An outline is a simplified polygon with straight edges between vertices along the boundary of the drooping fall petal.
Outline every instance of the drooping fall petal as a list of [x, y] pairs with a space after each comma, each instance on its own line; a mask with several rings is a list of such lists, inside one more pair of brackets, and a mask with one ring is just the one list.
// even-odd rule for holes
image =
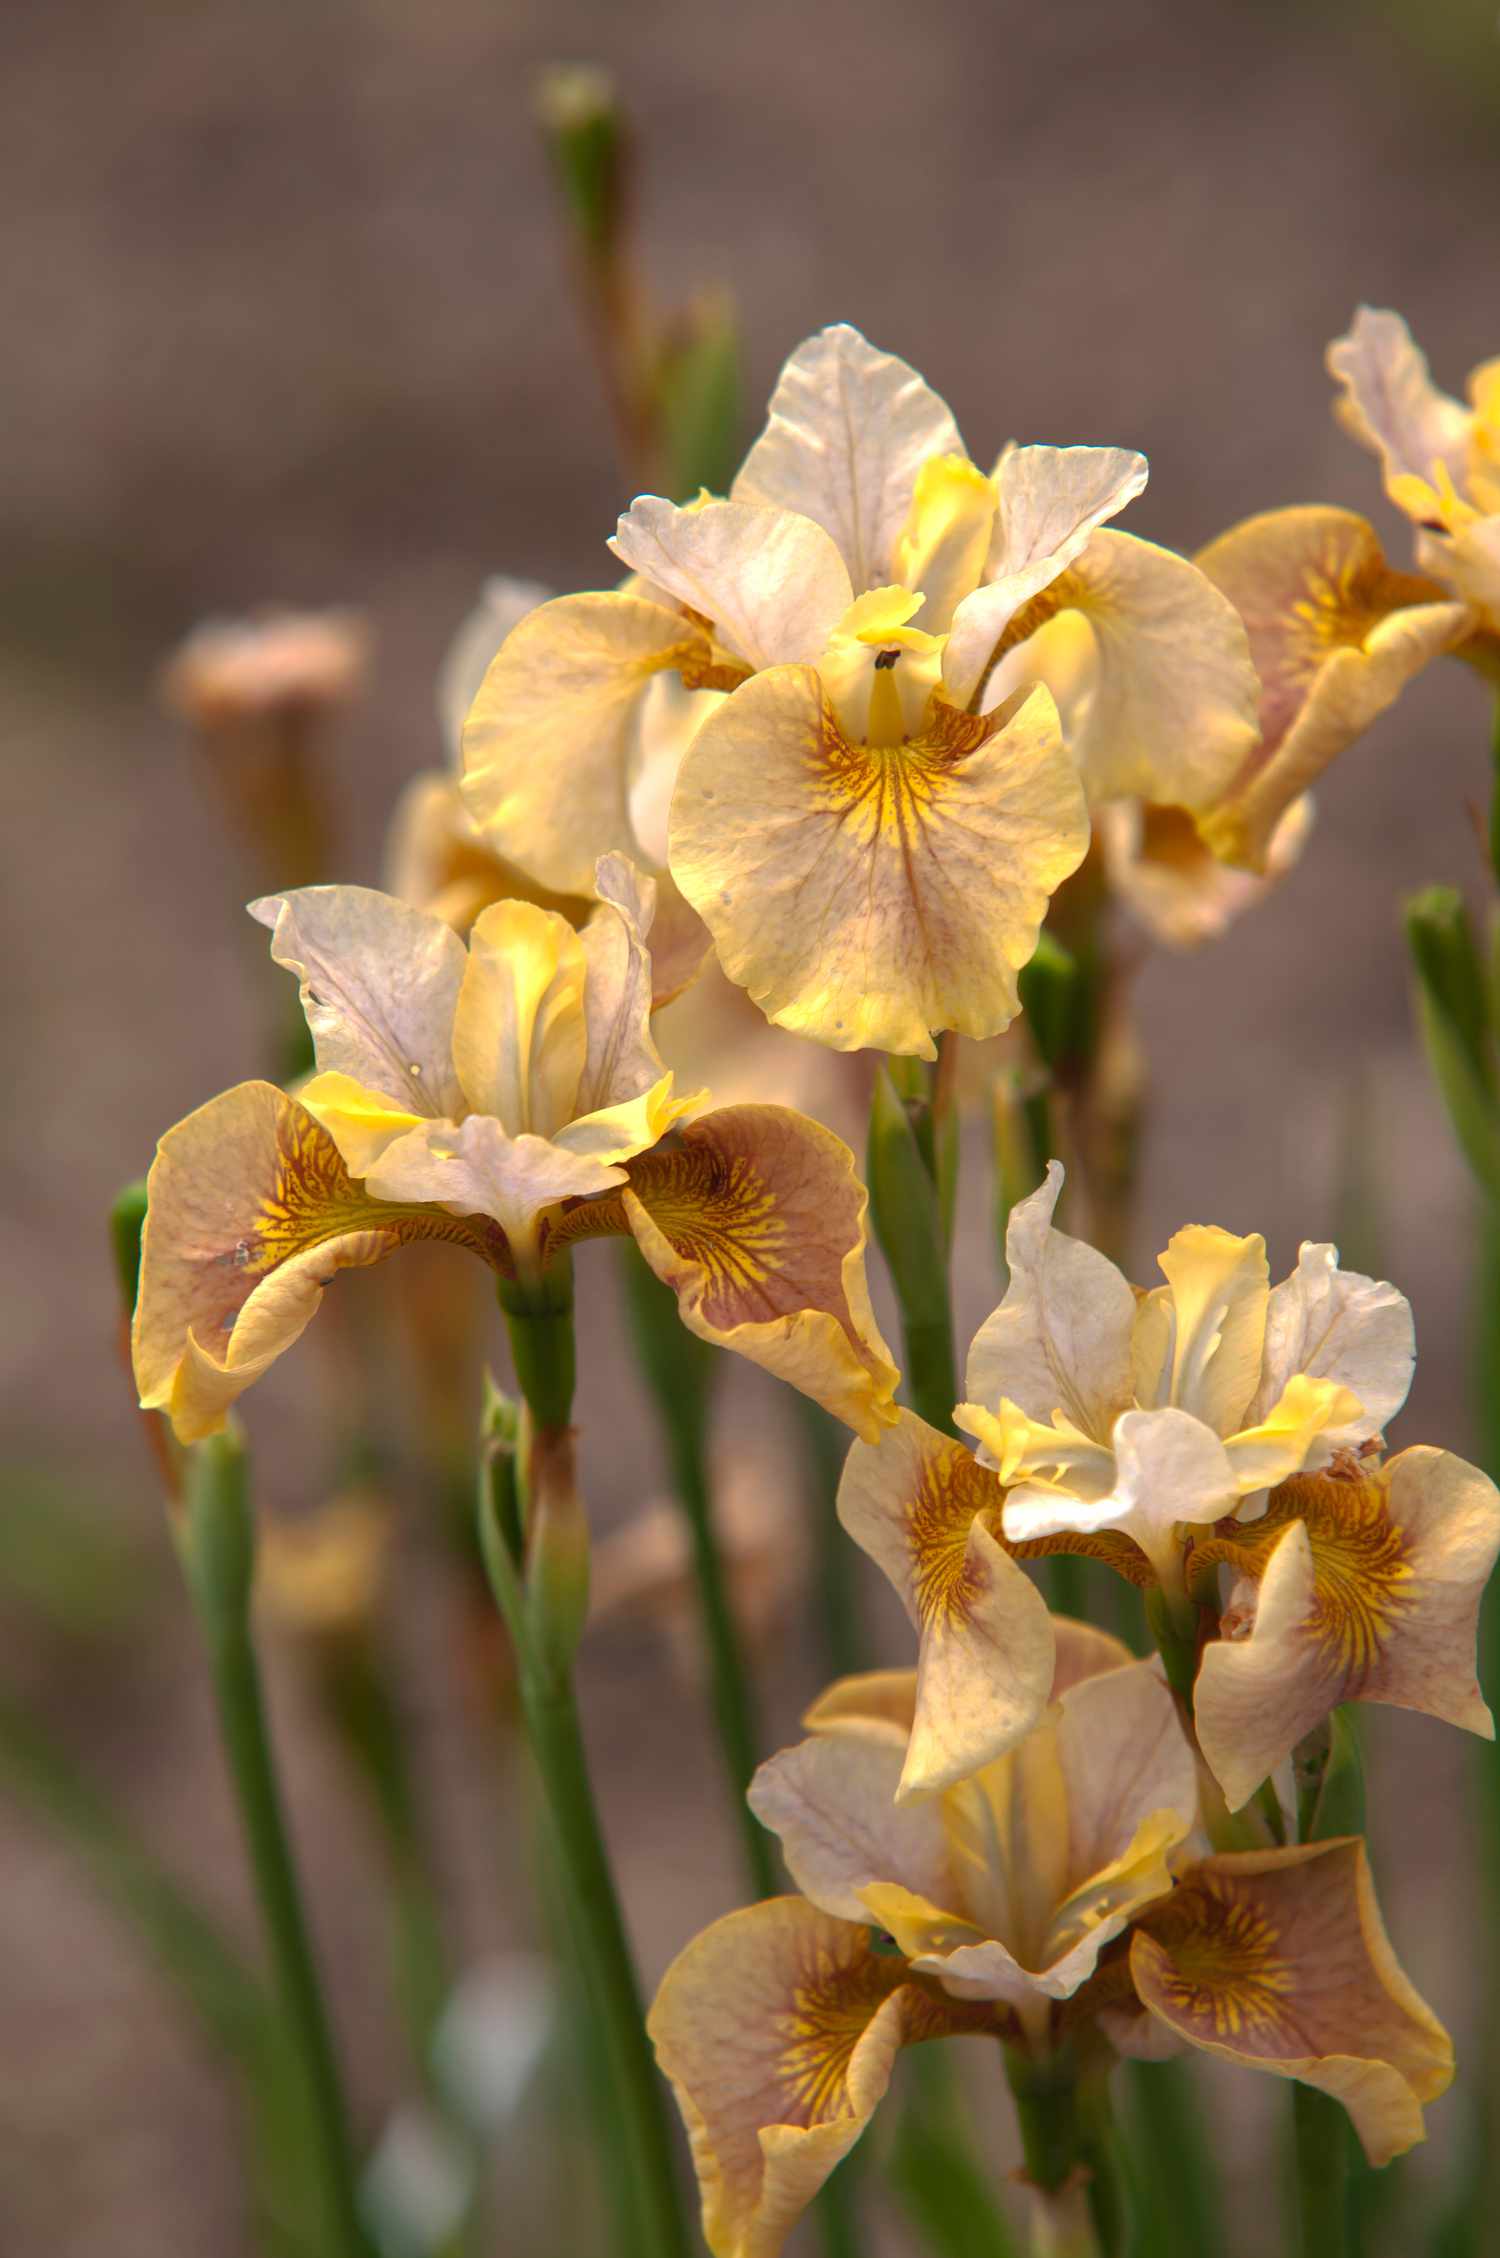
[[603, 592], [557, 598], [527, 615], [507, 638], [485, 676], [464, 729], [465, 796], [480, 830], [499, 852], [560, 893], [591, 895], [598, 857], [616, 851], [630, 854], [634, 843], [629, 807], [631, 757], [642, 698], [656, 674], [670, 668], [691, 676], [713, 668], [710, 636], [681, 613], [636, 596]]
[[750, 451], [733, 485], [732, 499], [797, 512], [826, 529], [844, 559], [855, 596], [893, 579], [894, 547], [906, 521], [921, 465], [931, 456], [963, 454], [961, 438], [947, 406], [907, 363], [872, 346], [852, 327], [839, 323], [806, 340], [787, 361], [771, 400], [767, 427]]
[[1215, 854], [1253, 870], [1266, 870], [1272, 838], [1285, 813], [1331, 762], [1387, 708], [1416, 673], [1471, 632], [1472, 613], [1433, 582], [1390, 570], [1373, 529], [1359, 516], [1336, 508], [1310, 507], [1274, 511], [1242, 522], [1197, 555], [1196, 564], [1231, 601], [1244, 621], [1262, 687], [1261, 742], [1222, 801], [1200, 817], [1200, 830]]
[[874, 1444], [854, 1443], [837, 1494], [842, 1525], [889, 1576], [920, 1636], [914, 1721], [896, 1792], [905, 1796], [949, 1785], [995, 1758], [1032, 1728], [1051, 1694], [1055, 1654], [1052, 1622], [1041, 1594], [999, 1541], [1001, 1487], [964, 1446], [902, 1410], [897, 1425]]
[[1007, 1025], [1018, 1009], [1016, 977], [1032, 952], [1049, 896], [1080, 861], [1089, 837], [1081, 786], [1060, 738], [1050, 694], [1039, 689], [1017, 713], [980, 720], [934, 698], [923, 735], [890, 746], [851, 742], [813, 670], [777, 667], [745, 684], [705, 725], [684, 757], [671, 816], [671, 867], [677, 882], [712, 931], [725, 970], [774, 1021], [842, 1050], [870, 1047], [934, 1057], [933, 1029], [952, 1028], [982, 1039]]
[[896, 1417], [893, 1400], [898, 1377], [870, 1307], [864, 1260], [868, 1198], [847, 1147], [831, 1131], [786, 1107], [749, 1105], [721, 1108], [683, 1130], [680, 1146], [645, 1154], [629, 1165], [627, 1187], [616, 1196], [572, 1210], [558, 1225], [555, 1242], [628, 1228], [652, 1267], [677, 1294], [682, 1320], [700, 1337], [730, 1348], [787, 1380], [870, 1440]]
[[1449, 1453], [1418, 1446], [1368, 1471], [1351, 1462], [1328, 1474], [1297, 1477], [1275, 1491], [1263, 1520], [1207, 1537], [1193, 1548], [1192, 1570], [1223, 1562], [1236, 1573], [1219, 1637], [1204, 1648], [1195, 1690], [1195, 1714], [1202, 1750], [1232, 1810], [1244, 1803], [1302, 1739], [1340, 1702], [1360, 1698], [1413, 1708], [1492, 1738], [1495, 1727], [1475, 1679], [1475, 1636], [1481, 1595], [1500, 1546], [1500, 1497], [1486, 1475]]
[[779, 1898], [729, 1914], [690, 1943], [667, 1970], [647, 2025], [687, 2126], [701, 2196], [703, 2233], [713, 2258], [776, 2258], [788, 2233], [828, 2175], [857, 2140], [885, 2091], [900, 2046], [974, 2023], [907, 1980], [901, 1962], [871, 1951], [868, 1927], [828, 1917], [800, 1898]]
[[1129, 1971], [1148, 2010], [1183, 2039], [1211, 2054], [1313, 2085], [1344, 2103], [1373, 2165], [1382, 2164], [1423, 2138], [1422, 2108], [1450, 2084], [1454, 2062], [1448, 2036], [1404, 1976], [1385, 1937], [1362, 1842], [1353, 1837], [1283, 1849], [1210, 1857], [1188, 1871], [1159, 1912], [1145, 1916], [1132, 1937]]
[[142, 1405], [167, 1412], [181, 1441], [191, 1442], [220, 1428], [231, 1403], [301, 1334], [337, 1271], [378, 1261], [410, 1238], [440, 1238], [468, 1248], [502, 1271], [510, 1265], [503, 1234], [482, 1220], [382, 1205], [351, 1179], [335, 1143], [304, 1108], [267, 1083], [242, 1083], [198, 1110], [163, 1136], [152, 1169], [132, 1351]]

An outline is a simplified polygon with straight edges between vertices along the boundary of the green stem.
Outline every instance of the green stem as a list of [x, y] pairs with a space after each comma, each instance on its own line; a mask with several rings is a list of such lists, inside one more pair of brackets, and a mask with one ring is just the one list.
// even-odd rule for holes
[[1114, 2192], [1081, 2195], [1076, 2182], [1081, 2169], [1093, 2173], [1103, 2160], [1108, 2173], [1111, 2167], [1091, 2138], [1085, 2117], [1076, 2061], [1067, 2049], [1036, 2055], [1018, 2043], [1004, 2047], [1006, 2075], [1016, 2107], [1026, 2177], [1035, 2193], [1038, 2208], [1034, 2248], [1070, 2258], [1114, 2258], [1119, 2245], [1100, 2239], [1099, 2219], [1115, 2216]]
[[1350, 2258], [1349, 2217], [1349, 2123], [1341, 2105], [1317, 2089], [1298, 2083], [1292, 2089], [1298, 2213], [1301, 2258]]
[[848, 1447], [848, 1432], [810, 1398], [796, 1392], [793, 1405], [802, 1427], [811, 1495], [809, 1502], [814, 1535], [816, 1596], [824, 1664], [830, 1679], [851, 1675], [868, 1666], [867, 1644], [861, 1618], [858, 1577], [860, 1562], [836, 1518], [835, 1499]]
[[259, 1671], [249, 1624], [254, 1538], [244, 1445], [231, 1433], [199, 1444], [190, 1456], [181, 1542], [187, 1582], [196, 1607], [212, 1677], [223, 1740], [286, 2019], [303, 2073], [325, 2213], [326, 2247], [341, 2258], [369, 2258], [369, 2247], [359, 2213], [354, 2155], [343, 2092], [285, 1822], [267, 1729]]
[[1139, 2183], [1144, 2214], [1141, 2224], [1143, 2252], [1151, 2258], [1198, 2258], [1214, 2248], [1225, 2216], [1223, 2196], [1196, 2088], [1185, 2063], [1171, 2061], [1127, 2064], [1128, 2117], [1141, 2162]]
[[[573, 1479], [570, 1418], [575, 1371], [570, 1277], [553, 1272], [535, 1285], [506, 1284], [501, 1293], [515, 1365], [531, 1419], [524, 1469], [505, 1446], [491, 1449], [480, 1482], [480, 1537], [486, 1571], [515, 1643], [520, 1700], [529, 1745], [539, 1774], [592, 2011], [602, 2030], [635, 2197], [640, 2247], [656, 2258], [687, 2258], [688, 2242], [677, 2190], [665, 2093], [647, 2036], [640, 1989], [594, 1796], [573, 1686], [573, 1661], [587, 1603], [587, 1529]], [[523, 1476], [522, 1550], [515, 1550], [517, 1471]]]
[[717, 1353], [682, 1326], [673, 1293], [655, 1277], [632, 1242], [622, 1248], [635, 1347], [656, 1406], [667, 1448], [674, 1496], [685, 1519], [692, 1547], [715, 1725], [750, 1889], [757, 1898], [773, 1895], [778, 1885], [770, 1838], [752, 1814], [745, 1797], [758, 1760], [760, 1743], [753, 1686], [736, 1619], [714, 1519], [707, 1464], [707, 1426]]

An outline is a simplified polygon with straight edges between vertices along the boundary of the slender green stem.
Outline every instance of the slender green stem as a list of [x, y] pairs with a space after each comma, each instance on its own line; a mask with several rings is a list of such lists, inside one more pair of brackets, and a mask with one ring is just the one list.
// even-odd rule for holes
[[1141, 2230], [1143, 2258], [1198, 2258], [1213, 2249], [1223, 2230], [1224, 2200], [1196, 2088], [1186, 2064], [1171, 2061], [1127, 2064], [1129, 2125], [1140, 2156]]
[[1343, 2107], [1329, 2096], [1307, 2085], [1295, 2084], [1292, 2093], [1298, 2211], [1301, 2258], [1352, 2258], [1349, 2231], [1349, 2127]]
[[344, 2097], [276, 1779], [249, 1619], [254, 1540], [244, 1446], [231, 1434], [198, 1445], [189, 1462], [182, 1547], [188, 1585], [195, 1603], [213, 1680], [220, 1727], [287, 2022], [304, 2076], [325, 2209], [326, 2247], [340, 2258], [368, 2258], [369, 2247], [358, 2209], [354, 2155]]
[[515, 1643], [520, 1699], [528, 1740], [539, 1774], [592, 2010], [602, 2030], [634, 2189], [640, 2246], [655, 2258], [687, 2258], [688, 2242], [676, 2184], [666, 2097], [645, 2028], [641, 1995], [616, 1886], [596, 1807], [573, 1686], [573, 1660], [587, 1605], [587, 1530], [574, 1479], [569, 1421], [575, 1373], [569, 1278], [552, 1273], [536, 1284], [508, 1285], [501, 1293], [516, 1369], [531, 1417], [523, 1468], [508, 1447], [491, 1450], [480, 1483], [480, 1535], [485, 1567]]
[[831, 1678], [850, 1675], [868, 1666], [867, 1644], [861, 1617], [857, 1571], [860, 1564], [837, 1519], [834, 1503], [848, 1447], [848, 1433], [823, 1408], [799, 1392], [793, 1401], [802, 1426], [811, 1496], [809, 1502], [814, 1536], [816, 1597], [825, 1668]]
[[717, 1351], [688, 1333], [679, 1319], [674, 1294], [655, 1277], [632, 1242], [621, 1248], [636, 1351], [656, 1405], [669, 1457], [673, 1493], [686, 1522], [692, 1547], [715, 1725], [750, 1888], [757, 1898], [772, 1895], [778, 1886], [771, 1839], [757, 1821], [745, 1798], [761, 1751], [755, 1698], [714, 1520], [707, 1461], [707, 1428]]

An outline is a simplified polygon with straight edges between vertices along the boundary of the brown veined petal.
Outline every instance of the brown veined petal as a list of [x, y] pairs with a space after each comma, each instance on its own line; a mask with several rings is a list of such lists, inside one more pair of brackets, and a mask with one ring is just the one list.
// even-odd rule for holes
[[869, 1440], [893, 1420], [897, 1373], [871, 1310], [865, 1268], [867, 1196], [848, 1148], [831, 1131], [786, 1107], [749, 1105], [719, 1109], [683, 1131], [680, 1146], [643, 1155], [628, 1166], [628, 1186], [616, 1197], [573, 1212], [560, 1227], [560, 1239], [624, 1227], [633, 1233], [652, 1268], [676, 1293], [683, 1322], [703, 1339], [731, 1348], [802, 1390]]
[[1500, 1497], [1486, 1475], [1447, 1452], [1417, 1446], [1368, 1473], [1354, 1464], [1282, 1483], [1262, 1520], [1194, 1546], [1191, 1573], [1223, 1561], [1238, 1571], [1220, 1638], [1205, 1646], [1194, 1694], [1200, 1746], [1232, 1809], [1237, 1808], [1337, 1703], [1358, 1698], [1413, 1708], [1492, 1739], [1495, 1727], [1474, 1676], [1478, 1608], [1500, 1544]]
[[1473, 627], [1473, 614], [1432, 582], [1390, 570], [1374, 530], [1356, 514], [1322, 506], [1272, 511], [1240, 523], [1198, 554], [1197, 565], [1234, 605], [1244, 622], [1262, 689], [1260, 743], [1220, 804], [1200, 816], [1200, 830], [1215, 854], [1252, 870], [1265, 871], [1275, 830], [1284, 814], [1342, 750], [1374, 722], [1425, 664], [1459, 644]]
[[151, 1173], [132, 1352], [142, 1406], [167, 1413], [180, 1440], [191, 1442], [219, 1429], [233, 1400], [296, 1340], [317, 1309], [324, 1288], [340, 1269], [374, 1263], [411, 1238], [440, 1238], [467, 1247], [504, 1272], [510, 1261], [503, 1235], [483, 1220], [378, 1203], [350, 1178], [331, 1138], [301, 1106], [267, 1083], [240, 1084], [201, 1108], [162, 1137]]
[[714, 2258], [776, 2258], [788, 2233], [833, 2169], [855, 2143], [885, 2092], [901, 2045], [985, 2024], [985, 2016], [936, 1999], [909, 1980], [900, 1960], [871, 1951], [868, 1927], [828, 1917], [797, 1896], [765, 1901], [723, 1917], [689, 1944], [668, 1969], [648, 2017], [648, 2028], [686, 2124], [701, 2195], [703, 2234]]
[[1453, 2077], [1452, 2047], [1446, 2033], [1403, 1974], [1385, 1935], [1361, 1839], [1352, 1837], [1282, 1849], [1211, 1857], [1188, 1871], [1165, 1904], [1138, 1924], [1129, 1954], [1132, 1978], [1145, 2007], [1181, 2037], [1211, 2054], [1313, 2085], [1342, 2101], [1372, 2163], [1379, 2166], [1424, 2138], [1422, 2107], [1444, 2091]]
[[629, 810], [630, 767], [640, 703], [655, 674], [670, 667], [696, 680], [713, 667], [708, 633], [677, 611], [627, 594], [595, 593], [557, 598], [528, 614], [510, 634], [488, 669], [463, 731], [466, 801], [486, 840], [548, 887], [567, 894], [591, 895], [599, 856], [635, 850]]
[[980, 1038], [996, 1033], [1017, 1014], [1017, 975], [1032, 953], [1050, 895], [1082, 858], [1090, 835], [1081, 784], [1062, 742], [1050, 693], [1039, 689], [1016, 711], [974, 718], [934, 697], [921, 736], [888, 747], [850, 742], [814, 670], [781, 666], [754, 677], [710, 717], [684, 757], [672, 809], [670, 855], [673, 875], [714, 936], [723, 967], [773, 1021], [844, 1051], [867, 1047], [934, 1057], [933, 1029], [951, 1028]]
[[876, 1444], [854, 1443], [839, 1487], [837, 1511], [844, 1528], [888, 1575], [920, 1637], [914, 1725], [896, 1792], [902, 1799], [950, 1785], [1002, 1754], [1035, 1725], [1051, 1694], [1055, 1655], [1053, 1626], [1044, 1600], [1000, 1539], [1001, 1484], [964, 1446], [905, 1410]]

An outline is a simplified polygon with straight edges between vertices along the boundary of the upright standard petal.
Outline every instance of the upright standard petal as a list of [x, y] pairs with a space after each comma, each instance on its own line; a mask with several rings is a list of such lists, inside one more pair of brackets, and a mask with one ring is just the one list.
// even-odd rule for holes
[[651, 1266], [676, 1292], [683, 1321], [701, 1337], [733, 1349], [789, 1381], [869, 1440], [894, 1420], [897, 1374], [871, 1310], [864, 1261], [868, 1197], [847, 1147], [830, 1131], [787, 1108], [749, 1105], [718, 1110], [684, 1130], [680, 1148], [646, 1155], [631, 1165], [622, 1203], [624, 1217]]
[[1171, 1404], [1192, 1413], [1222, 1437], [1237, 1430], [1260, 1382], [1269, 1292], [1265, 1239], [1259, 1233], [1240, 1237], [1215, 1226], [1188, 1226], [1175, 1233], [1158, 1262], [1168, 1285], [1144, 1297], [1137, 1316], [1133, 1346], [1134, 1398], [1143, 1407]]
[[352, 1181], [333, 1140], [300, 1105], [267, 1083], [242, 1084], [199, 1109], [163, 1136], [152, 1168], [133, 1341], [134, 1368], [142, 1405], [167, 1413], [181, 1442], [193, 1442], [221, 1427], [231, 1403], [302, 1333], [338, 1270], [379, 1261], [407, 1239], [432, 1236], [467, 1247], [504, 1272], [511, 1262], [504, 1237], [489, 1224], [465, 1222], [438, 1211], [383, 1206]]
[[[1124, 796], [1193, 810], [1211, 805], [1228, 789], [1259, 740], [1259, 685], [1244, 627], [1232, 603], [1189, 560], [1134, 536], [1103, 529], [1094, 533], [1068, 570], [1053, 581], [1033, 610], [1049, 615], [1077, 613], [1087, 624], [1093, 652], [1083, 682], [1071, 662], [1055, 679], [1047, 663], [1047, 636], [1023, 641], [1016, 655], [1019, 677], [1008, 674], [993, 689], [1013, 687], [1016, 681], [1043, 680], [1055, 693], [1069, 746], [1080, 765], [1091, 803]], [[1017, 625], [1023, 629], [1033, 620], [1031, 609]]]
[[905, 1411], [876, 1445], [854, 1443], [839, 1487], [837, 1509], [843, 1527], [888, 1575], [920, 1636], [914, 1720], [896, 1791], [902, 1798], [952, 1784], [995, 1758], [1035, 1726], [1050, 1695], [1056, 1648], [1052, 1621], [1041, 1595], [998, 1538], [1003, 1491], [966, 1448]]
[[595, 878], [600, 904], [580, 935], [587, 968], [583, 1000], [587, 1047], [576, 1103], [580, 1115], [642, 1095], [659, 1081], [666, 1071], [650, 1027], [650, 1016], [655, 1004], [652, 954], [646, 943], [654, 922], [658, 887], [621, 855], [602, 858]]
[[466, 1105], [453, 1109], [455, 1116], [469, 1109], [493, 1119], [512, 1138], [528, 1133], [547, 1139], [573, 1117], [587, 1050], [583, 998], [588, 961], [580, 937], [563, 917], [526, 902], [508, 900], [485, 909], [474, 924], [453, 1029], [453, 1054]]
[[1181, 2038], [1215, 2056], [1314, 2085], [1344, 2103], [1372, 2164], [1382, 2165], [1423, 2138], [1422, 2106], [1446, 2090], [1454, 2072], [1451, 2041], [1396, 1963], [1381, 1921], [1363, 1845], [1356, 1837], [1289, 1848], [1209, 1857], [1190, 1870], [1161, 1909], [1137, 1926], [1130, 1948], [1130, 1975], [1147, 2009]]
[[272, 959], [295, 974], [319, 1069], [340, 1073], [391, 1102], [400, 1112], [425, 1117], [450, 1117], [464, 1108], [452, 1056], [453, 1018], [467, 963], [462, 942], [443, 921], [375, 890], [352, 886], [317, 886], [252, 902], [249, 913], [272, 930]]
[[847, 566], [855, 595], [892, 580], [895, 544], [907, 518], [921, 465], [932, 455], [963, 455], [959, 431], [947, 406], [907, 363], [870, 345], [856, 329], [840, 323], [809, 337], [788, 359], [771, 400], [767, 427], [746, 458], [732, 489], [733, 500], [772, 506], [811, 518], [831, 535]]
[[528, 614], [507, 638], [484, 678], [464, 729], [465, 797], [476, 821], [492, 847], [545, 885], [566, 894], [591, 895], [599, 856], [634, 848], [629, 808], [631, 760], [643, 696], [657, 673], [672, 668], [694, 682], [723, 687], [738, 678], [739, 668], [713, 685], [716, 663], [707, 631], [674, 610], [630, 595], [602, 593], [560, 597]]
[[1007, 1225], [1006, 1254], [1009, 1282], [1004, 1300], [975, 1334], [966, 1369], [966, 1392], [973, 1405], [992, 1408], [1007, 1397], [1033, 1418], [1046, 1423], [1058, 1409], [1084, 1433], [1103, 1438], [1116, 1414], [1130, 1402], [1132, 1330], [1137, 1303], [1135, 1292], [1112, 1262], [1093, 1248], [1054, 1229], [1051, 1221], [1065, 1181], [1061, 1163], [1051, 1161], [1042, 1185], [1013, 1208]]
[[1478, 1608], [1500, 1544], [1500, 1497], [1486, 1475], [1446, 1452], [1418, 1446], [1371, 1470], [1351, 1462], [1328, 1474], [1298, 1477], [1279, 1486], [1262, 1521], [1212, 1534], [1193, 1546], [1190, 1574], [1224, 1563], [1236, 1574], [1218, 1639], [1205, 1647], [1194, 1692], [1200, 1746], [1232, 1809], [1240, 1807], [1307, 1733], [1340, 1702], [1359, 1698], [1416, 1709], [1491, 1738], [1495, 1727], [1474, 1676]]
[[1015, 714], [973, 718], [934, 698], [923, 735], [892, 746], [851, 743], [813, 670], [781, 667], [753, 679], [711, 717], [684, 758], [673, 806], [670, 847], [673, 876], [713, 933], [723, 967], [773, 1021], [841, 1050], [869, 1047], [933, 1057], [932, 1029], [952, 1028], [980, 1039], [997, 1032], [1016, 1015], [1018, 973], [1031, 956], [1050, 895], [1083, 857], [1089, 837], [1086, 806], [1048, 694], [1038, 689]]
[[837, 546], [820, 524], [791, 510], [769, 509], [734, 500], [684, 508], [656, 496], [643, 496], [620, 519], [610, 547], [626, 566], [713, 624], [718, 642], [753, 668], [815, 661], [833, 628], [853, 600], [850, 577]]
[[1348, 333], [1327, 348], [1327, 366], [1342, 388], [1335, 412], [1348, 433], [1382, 459], [1388, 491], [1399, 500], [1399, 480], [1412, 476], [1430, 484], [1440, 463], [1457, 482], [1462, 476], [1472, 412], [1432, 385], [1427, 360], [1412, 338], [1405, 320], [1393, 311], [1360, 306]]
[[864, 1894], [873, 1884], [892, 1883], [941, 1904], [954, 1904], [957, 1892], [941, 1810], [933, 1798], [899, 1806], [896, 1797], [902, 1761], [900, 1741], [881, 1739], [857, 1722], [844, 1726], [825, 1723], [820, 1733], [768, 1759], [756, 1772], [747, 1797], [756, 1816], [780, 1840], [789, 1873], [804, 1895], [826, 1913], [854, 1921], [871, 1920]]
[[1334, 1381], [1359, 1399], [1359, 1417], [1325, 1435], [1329, 1446], [1355, 1446], [1378, 1434], [1400, 1410], [1409, 1392], [1415, 1360], [1414, 1326], [1409, 1303], [1393, 1285], [1338, 1268], [1337, 1248], [1327, 1243], [1302, 1242], [1296, 1270], [1272, 1290], [1267, 1309], [1263, 1379], [1249, 1416], [1258, 1420], [1272, 1408], [1294, 1374]]
[[1412, 676], [1471, 632], [1474, 614], [1431, 581], [1391, 571], [1371, 526], [1355, 514], [1328, 507], [1283, 509], [1246, 520], [1199, 553], [1196, 564], [1231, 601], [1244, 622], [1262, 688], [1261, 741], [1222, 800], [1200, 816], [1199, 829], [1213, 851], [1227, 861], [1264, 872], [1279, 822], [1334, 758], [1391, 705]]
[[800, 1898], [775, 1899], [729, 1914], [690, 1943], [667, 1971], [648, 2018], [648, 2028], [686, 2124], [701, 2195], [703, 2235], [714, 2258], [776, 2258], [787, 2235], [828, 2175], [856, 2141], [886, 2090], [897, 2050], [903, 2044], [975, 2024], [908, 1981], [900, 1961], [871, 1951], [868, 1926], [829, 1918]]
[[535, 581], [498, 575], [486, 579], [474, 606], [457, 629], [440, 665], [435, 688], [439, 724], [450, 767], [457, 772], [462, 766], [462, 730], [489, 667], [508, 635], [529, 613], [550, 599], [551, 591]]
[[1148, 474], [1146, 459], [1137, 453], [1112, 448], [1031, 446], [1008, 448], [995, 469], [998, 505], [986, 583], [956, 606], [944, 666], [946, 692], [959, 705], [967, 704], [984, 678], [1003, 637], [1018, 613], [1068, 568], [1098, 528], [1144, 489]]

